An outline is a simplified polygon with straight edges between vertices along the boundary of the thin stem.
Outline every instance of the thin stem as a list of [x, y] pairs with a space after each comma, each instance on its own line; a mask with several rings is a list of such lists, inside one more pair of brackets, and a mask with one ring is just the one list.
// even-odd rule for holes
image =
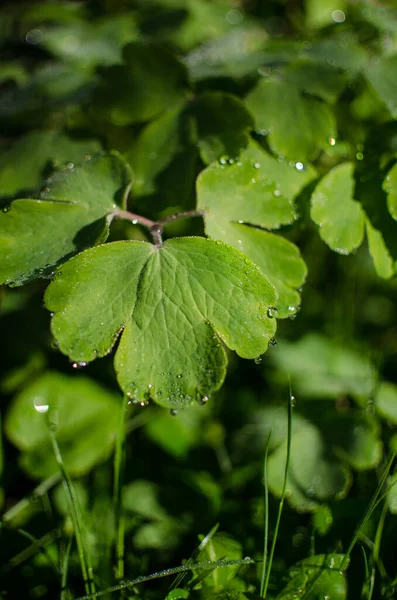
[[61, 583], [61, 591], [60, 600], [67, 600], [67, 580], [68, 576], [69, 558], [72, 545], [73, 541], [73, 537], [71, 536], [68, 541], [63, 558], [62, 563], [61, 570], [62, 574]]
[[29, 496], [22, 499], [16, 504], [9, 509], [2, 517], [2, 522], [9, 525], [12, 520], [20, 514], [23, 510], [32, 505], [32, 498], [36, 498], [39, 499], [43, 496], [55, 485], [61, 481], [61, 473], [56, 473], [45, 480], [38, 485]]
[[128, 185], [126, 187], [123, 194], [121, 205], [123, 209], [123, 210], [127, 210], [128, 197], [132, 187], [135, 181], [135, 178], [132, 178]]
[[124, 210], [119, 209], [115, 209], [109, 214], [114, 217], [130, 221], [134, 224], [140, 224], [150, 229], [152, 227], [156, 225], [156, 222], [140, 215]]
[[8, 562], [2, 566], [0, 573], [6, 573], [24, 562], [36, 554], [37, 551], [41, 552], [46, 558], [56, 574], [59, 574], [59, 568], [52, 558], [46, 548], [47, 545], [55, 541], [60, 535], [58, 531], [55, 531], [45, 534], [40, 540], [25, 530], [20, 528], [12, 530], [31, 542], [31, 545], [23, 550], [15, 556]]
[[380, 550], [381, 542], [385, 521], [388, 511], [388, 505], [386, 501], [382, 508], [381, 516], [379, 520], [374, 542], [373, 555], [373, 559], [378, 568], [382, 578], [387, 578], [387, 574], [385, 569], [383, 563], [380, 558]]
[[76, 598], [73, 600], [89, 600], [100, 597], [113, 592], [132, 587], [138, 584], [176, 574], [197, 569], [210, 570], [217, 568], [236, 566], [247, 564], [254, 564], [256, 561], [250, 558], [246, 558], [241, 560], [224, 560], [199, 562], [168, 569], [145, 576], [140, 576], [133, 580], [129, 580], [122, 583], [97, 592]]
[[367, 510], [357, 527], [348, 548], [342, 561], [340, 569], [343, 571], [347, 566], [349, 559], [351, 553], [359, 537], [360, 533], [362, 529], [365, 525], [372, 514], [377, 504], [378, 497], [382, 490], [384, 484], [389, 474], [392, 465], [395, 458], [394, 452], [389, 460], [389, 461], [381, 478], [378, 486]]
[[267, 590], [269, 582], [273, 559], [277, 540], [278, 533], [286, 492], [287, 480], [290, 458], [292, 430], [292, 400], [291, 389], [290, 391], [288, 409], [287, 441], [287, 450], [283, 484], [277, 517], [275, 527], [272, 543], [269, 555], [267, 570], [262, 592], [262, 598], [266, 598]]
[[163, 225], [164, 225], [170, 222], [172, 222], [179, 219], [190, 218], [204, 215], [204, 210], [189, 210], [191, 211], [186, 211], [179, 213], [174, 214], [167, 217], [166, 217], [158, 222]]
[[85, 550], [83, 540], [83, 535], [79, 517], [79, 511], [77, 505], [77, 499], [73, 484], [65, 468], [58, 444], [56, 438], [55, 433], [49, 423], [49, 434], [56, 460], [63, 478], [63, 483], [66, 497], [69, 507], [76, 539], [80, 564], [86, 593], [95, 592], [95, 585], [93, 579], [93, 572], [88, 555]]
[[116, 536], [116, 556], [115, 575], [117, 582], [124, 578], [124, 547], [125, 525], [123, 511], [122, 497], [125, 465], [125, 450], [126, 428], [126, 412], [128, 404], [128, 397], [124, 394], [120, 409], [120, 414], [116, 442], [114, 462], [114, 477], [113, 500], [115, 508], [115, 519], [117, 535]]
[[268, 488], [267, 465], [268, 454], [271, 435], [272, 431], [270, 429], [265, 448], [264, 467], [264, 500], [265, 504], [264, 511], [264, 541], [263, 560], [261, 580], [260, 595], [263, 599], [266, 593], [265, 586], [266, 577], [267, 569], [268, 545], [269, 512], [269, 499]]
[[[215, 525], [203, 539], [198, 546], [194, 551], [189, 559], [185, 562], [185, 566], [193, 563], [198, 556], [205, 548], [209, 542], [213, 537], [216, 533], [219, 527], [219, 523], [216, 523]], [[186, 571], [179, 574], [172, 583], [169, 589], [170, 591], [176, 588], [180, 587], [180, 585], [186, 575]]]

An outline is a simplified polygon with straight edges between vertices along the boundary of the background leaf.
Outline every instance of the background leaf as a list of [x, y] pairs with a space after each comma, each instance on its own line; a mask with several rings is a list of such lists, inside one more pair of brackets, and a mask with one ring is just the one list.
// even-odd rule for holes
[[255, 119], [256, 128], [267, 133], [267, 139], [272, 152], [277, 156], [281, 156], [289, 160], [304, 162], [317, 156], [320, 150], [327, 148], [330, 139], [336, 138], [335, 120], [332, 113], [326, 104], [310, 96], [303, 96], [295, 85], [275, 78], [261, 80], [246, 98], [246, 104]]
[[20, 458], [23, 469], [31, 476], [38, 478], [47, 477], [59, 471], [52, 449], [48, 428], [50, 422], [55, 425], [57, 438], [66, 469], [72, 474], [81, 475], [89, 471], [92, 467], [108, 457], [112, 449], [118, 418], [118, 396], [106, 390], [96, 383], [85, 377], [70, 377], [54, 372], [47, 372], [22, 391], [15, 399], [8, 411], [5, 421], [6, 435], [22, 453]]
[[354, 200], [354, 181], [353, 177], [354, 165], [350, 163], [344, 163], [331, 170], [317, 185], [311, 197], [311, 217], [320, 228], [319, 232], [321, 237], [333, 250], [343, 254], [348, 254], [361, 245], [364, 235], [364, 214], [359, 203]]
[[0, 213], [0, 248], [4, 254], [0, 267], [0, 282], [11, 285], [20, 285], [38, 277], [48, 277], [52, 275], [57, 264], [77, 251], [105, 240], [108, 235], [108, 224], [106, 217], [116, 206], [124, 187], [128, 184], [131, 178], [131, 170], [116, 152], [109, 154], [98, 155], [85, 161], [83, 165], [75, 168], [72, 163], [62, 170], [54, 174], [38, 200], [26, 199], [15, 200], [10, 207]]

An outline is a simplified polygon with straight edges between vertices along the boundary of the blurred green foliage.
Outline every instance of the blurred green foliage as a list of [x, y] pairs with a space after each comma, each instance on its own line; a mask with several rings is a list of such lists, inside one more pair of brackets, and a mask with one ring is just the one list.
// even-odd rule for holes
[[[213, 560], [252, 557], [261, 561], [265, 512], [263, 465], [266, 441], [271, 430], [267, 471], [270, 533], [272, 537], [284, 476], [289, 378], [295, 398], [286, 497], [267, 598], [393, 599], [397, 588], [396, 552], [397, 476], [392, 472], [383, 491], [385, 497], [361, 531], [347, 574], [339, 574], [345, 551], [377, 487], [389, 451], [397, 451], [397, 388], [396, 295], [397, 243], [397, 9], [394, 2], [363, 0], [114, 0], [66, 1], [4, 2], [0, 10], [0, 201], [6, 220], [11, 202], [14, 212], [35, 202], [53, 214], [51, 224], [40, 232], [45, 243], [52, 232], [51, 261], [102, 240], [108, 235], [106, 186], [113, 181], [109, 195], [119, 195], [132, 170], [135, 179], [130, 202], [135, 212], [156, 219], [197, 206], [205, 210], [205, 234], [239, 248], [258, 264], [279, 293], [277, 346], [254, 362], [230, 354], [228, 375], [222, 388], [205, 404], [172, 414], [157, 406], [128, 406], [126, 414], [126, 451], [122, 513], [125, 537], [125, 579], [180, 565], [217, 522], [221, 527], [194, 559]], [[3, 511], [0, 554], [0, 598], [72, 599], [84, 593], [76, 544], [67, 552], [74, 528], [47, 430], [53, 425], [67, 472], [72, 475], [98, 591], [114, 584], [118, 528], [112, 455], [118, 430], [121, 397], [110, 356], [85, 366], [83, 375], [58, 350], [50, 334], [50, 315], [41, 305], [46, 282], [34, 278], [46, 263], [30, 240], [39, 238], [40, 227], [24, 233], [17, 224], [15, 238], [21, 262], [35, 275], [27, 286], [0, 290], [2, 423], [1, 496]], [[261, 565], [187, 574], [172, 592], [167, 577], [108, 597], [258, 600]], [[68, 164], [88, 166], [84, 158], [98, 154], [96, 172], [81, 198], [47, 195], [50, 184], [65, 192], [62, 182]], [[110, 242], [122, 239], [148, 240], [146, 231], [135, 224], [117, 221], [110, 231]], [[168, 225], [167, 236], [204, 235], [202, 222], [180, 221]], [[88, 228], [79, 239], [73, 215], [67, 230], [64, 213], [84, 213]], [[1, 224], [2, 249], [10, 247]], [[67, 588], [61, 590], [61, 574], [67, 573]], [[104, 202], [92, 213], [92, 201]]]

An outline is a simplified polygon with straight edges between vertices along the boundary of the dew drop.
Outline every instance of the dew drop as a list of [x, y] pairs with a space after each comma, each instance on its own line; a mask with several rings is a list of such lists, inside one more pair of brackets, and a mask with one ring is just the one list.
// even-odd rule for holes
[[248, 562], [250, 562], [252, 560], [250, 556], [246, 556], [245, 558], [244, 556], [244, 560]]
[[291, 404], [291, 406], [294, 407], [296, 406], [296, 399], [292, 394], [290, 398]]
[[220, 164], [224, 165], [227, 164], [228, 160], [228, 157], [226, 156], [221, 156], [219, 160]]
[[76, 362], [72, 363], [72, 368], [77, 369], [83, 368], [87, 366], [87, 362], [83, 361], [79, 361], [81, 362]]
[[70, 170], [73, 170], [74, 168], [74, 163], [70, 162], [68, 164], [67, 162], [66, 168]]
[[39, 44], [42, 40], [43, 36], [43, 32], [39, 29], [32, 29], [27, 32], [27, 33], [25, 37], [26, 43], [30, 44], [31, 45], [35, 45]]
[[278, 197], [282, 196], [281, 195], [281, 191], [279, 189], [275, 189], [273, 192], [273, 196]]
[[33, 402], [35, 410], [39, 413], [43, 414], [49, 411], [49, 404], [45, 402], [42, 398], [38, 397], [35, 397]]
[[258, 357], [254, 359], [254, 363], [257, 364], [261, 364], [263, 360], [261, 356], [258, 356]]
[[273, 347], [275, 347], [277, 344], [277, 340], [273, 337], [269, 339], [269, 344]]
[[261, 165], [259, 164], [261, 163], [256, 162], [252, 164], [254, 165], [252, 166], [256, 169], [259, 169]]
[[138, 224], [138, 219], [133, 219], [132, 222], [133, 226], [134, 225]]
[[9, 212], [11, 208], [10, 204], [9, 206], [8, 204], [7, 206], [5, 206], [2, 208], [2, 212], [5, 213]]
[[176, 378], [177, 377], [179, 379], [183, 377], [183, 375], [181, 374], [177, 374]]
[[171, 409], [170, 411], [170, 415], [173, 416], [177, 416], [178, 414], [178, 410], [174, 409]]
[[333, 146], [337, 143], [336, 142], [335, 138], [331, 137], [330, 136], [329, 141], [328, 139], [330, 145]]
[[278, 309], [276, 307], [272, 306], [270, 306], [267, 310], [267, 316], [270, 318], [274, 318], [278, 313]]
[[201, 407], [202, 406], [206, 405], [209, 400], [209, 396], [204, 396], [198, 399], [198, 403]]
[[295, 167], [298, 171], [302, 171], [301, 172], [305, 170], [305, 167], [303, 163], [301, 162], [297, 162], [295, 166]]
[[344, 12], [341, 10], [334, 10], [331, 15], [332, 19], [335, 23], [342, 23], [344, 22], [346, 17]]
[[144, 407], [148, 405], [149, 403], [149, 401], [141, 401], [140, 404], [141, 407]]

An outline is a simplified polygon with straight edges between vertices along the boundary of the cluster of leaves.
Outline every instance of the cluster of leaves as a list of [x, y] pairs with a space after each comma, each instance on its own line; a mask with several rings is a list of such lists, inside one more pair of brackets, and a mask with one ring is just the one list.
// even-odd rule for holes
[[[1, 9], [0, 118], [0, 248], [1, 318], [10, 347], [3, 364], [5, 454], [11, 467], [4, 468], [3, 571], [9, 587], [13, 568], [23, 573], [15, 592], [39, 598], [56, 597], [62, 577], [64, 600], [82, 588], [78, 578], [78, 557], [89, 556], [85, 591], [94, 591], [88, 578], [93, 569], [99, 589], [114, 583], [111, 566], [116, 546], [116, 579], [175, 564], [191, 553], [197, 532], [206, 532], [219, 520], [227, 534], [213, 532], [201, 545], [196, 560], [240, 560], [247, 554], [260, 559], [264, 514], [276, 515], [278, 497], [286, 498], [288, 507], [278, 540], [277, 561], [267, 594], [275, 598], [346, 598], [348, 547], [357, 520], [377, 485], [388, 448], [397, 452], [397, 382], [395, 376], [394, 307], [397, 254], [397, 9], [365, 1], [308, 0], [296, 3], [222, 0], [105, 0], [100, 3], [58, 2], [8, 3]], [[370, 518], [362, 535], [366, 571], [353, 562], [347, 576], [365, 597], [393, 597], [397, 584], [392, 549], [397, 492], [390, 487], [380, 520]], [[209, 571], [194, 570], [188, 585], [177, 581], [166, 598], [253, 598], [260, 592], [254, 568], [230, 566]], [[283, 402], [289, 372], [298, 401], [289, 435]], [[127, 434], [138, 429], [136, 444], [128, 436], [125, 484], [122, 493], [120, 476], [124, 419]], [[264, 502], [261, 479], [265, 441], [269, 438], [266, 483], [272, 495], [268, 511]], [[28, 489], [25, 476], [42, 481], [28, 500], [12, 501]], [[67, 487], [75, 477], [69, 505], [61, 493], [59, 467]], [[382, 557], [379, 550], [387, 510], [391, 524]], [[113, 495], [108, 491], [116, 439], [116, 475]], [[280, 343], [260, 368], [261, 356], [275, 342], [276, 324]], [[291, 450], [288, 477], [283, 481], [289, 439]], [[299, 318], [301, 292], [308, 276], [307, 291]], [[163, 598], [167, 588], [161, 587], [148, 597]], [[31, 546], [16, 541], [18, 533], [29, 537]], [[70, 552], [73, 531], [79, 548]], [[228, 357], [231, 374], [224, 384]], [[34, 534], [21, 530], [28, 521]], [[108, 356], [117, 344], [113, 365]], [[123, 405], [120, 389], [132, 406]], [[72, 372], [85, 366], [87, 375]], [[122, 564], [125, 533], [125, 571]]]

